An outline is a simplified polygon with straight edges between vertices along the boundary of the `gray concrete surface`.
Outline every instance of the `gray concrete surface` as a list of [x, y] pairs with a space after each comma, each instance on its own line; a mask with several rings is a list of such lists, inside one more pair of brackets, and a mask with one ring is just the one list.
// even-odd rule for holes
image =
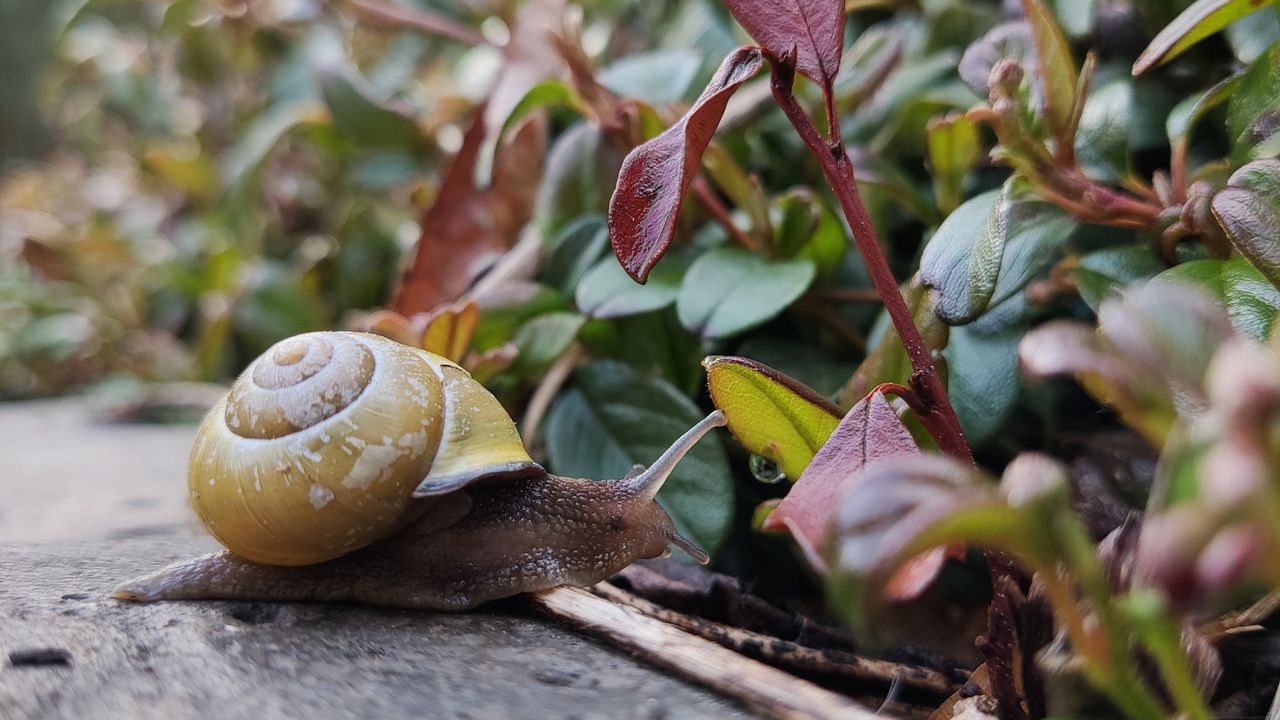
[[179, 603], [144, 606], [117, 603], [104, 596], [115, 583], [171, 561], [215, 549], [184, 508], [185, 459], [193, 429], [189, 427], [103, 425], [91, 421], [82, 400], [0, 404], [0, 719], [55, 718], [440, 718], [713, 718], [741, 716], [736, 706], [509, 604], [460, 616], [338, 605], [271, 605], [251, 603]]

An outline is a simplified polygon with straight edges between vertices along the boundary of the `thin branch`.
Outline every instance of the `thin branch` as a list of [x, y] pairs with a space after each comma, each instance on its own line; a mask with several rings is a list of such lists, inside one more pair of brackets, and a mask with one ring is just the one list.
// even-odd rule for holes
[[835, 302], [850, 303], [866, 303], [881, 304], [882, 300], [878, 292], [873, 289], [851, 289], [845, 288], [830, 290], [824, 293], [823, 297]]
[[580, 588], [562, 587], [529, 596], [536, 608], [549, 615], [584, 630], [650, 662], [738, 701], [753, 711], [772, 718], [797, 719], [801, 718], [863, 720], [885, 720], [885, 716], [875, 714], [849, 699], [650, 617], [633, 608], [616, 604]]
[[724, 228], [730, 238], [749, 251], [757, 254], [762, 249], [758, 243], [735, 224], [727, 209], [705, 179], [700, 175], [696, 175], [693, 180], [692, 187], [693, 195], [713, 219]]
[[833, 117], [829, 125], [830, 138], [825, 142], [792, 93], [794, 78], [794, 54], [781, 58], [768, 54], [771, 66], [771, 84], [776, 101], [801, 138], [818, 161], [843, 211], [873, 283], [905, 348], [913, 369], [910, 384], [925, 403], [927, 411], [946, 432], [939, 442], [942, 451], [973, 464], [973, 458], [927, 346], [914, 323], [911, 312], [901, 294], [857, 189], [849, 156], [841, 138], [838, 118]]
[[850, 652], [814, 649], [768, 635], [700, 618], [675, 611], [621, 589], [607, 582], [603, 582], [591, 588], [594, 593], [611, 601], [632, 607], [648, 616], [670, 624], [742, 654], [791, 672], [837, 677], [859, 683], [887, 686], [897, 682], [907, 687], [944, 697], [956, 691], [962, 683], [944, 674], [931, 669], [866, 658]]
[[363, 20], [371, 25], [394, 29], [410, 30], [448, 38], [472, 46], [489, 44], [482, 34], [449, 18], [418, 8], [400, 5], [394, 5], [374, 0], [345, 0], [345, 3], [358, 13]]

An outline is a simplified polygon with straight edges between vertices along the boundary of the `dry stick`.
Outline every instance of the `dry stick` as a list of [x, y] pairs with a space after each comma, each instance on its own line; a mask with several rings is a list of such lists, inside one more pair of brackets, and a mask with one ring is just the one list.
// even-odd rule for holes
[[818, 719], [884, 720], [885, 716], [875, 714], [850, 699], [681, 630], [630, 607], [616, 604], [580, 588], [562, 587], [531, 595], [532, 602], [542, 612], [582, 629], [649, 661], [737, 700], [754, 711], [773, 718]]
[[841, 137], [839, 120], [830, 92], [825, 92], [829, 140], [824, 142], [813, 123], [792, 94], [794, 79], [794, 52], [781, 58], [768, 53], [771, 67], [771, 86], [776, 101], [801, 138], [818, 161], [843, 211], [873, 283], [905, 348], [913, 369], [910, 386], [922, 398], [928, 412], [945, 431], [937, 440], [941, 449], [951, 455], [973, 464], [973, 458], [932, 358], [931, 353], [915, 325], [910, 311], [899, 290], [857, 189], [849, 157]]
[[856, 682], [889, 685], [896, 681], [906, 686], [946, 697], [960, 688], [960, 683], [935, 670], [905, 665], [888, 661], [865, 658], [849, 652], [811, 648], [764, 634], [677, 612], [621, 589], [607, 582], [602, 582], [591, 588], [594, 593], [614, 602], [632, 607], [650, 617], [660, 620], [740, 653], [788, 670], [837, 676]]

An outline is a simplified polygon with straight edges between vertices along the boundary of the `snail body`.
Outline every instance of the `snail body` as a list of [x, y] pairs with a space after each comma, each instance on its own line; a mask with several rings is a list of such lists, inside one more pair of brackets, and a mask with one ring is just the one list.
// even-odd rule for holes
[[114, 596], [125, 600], [208, 599], [355, 601], [433, 609], [464, 610], [489, 600], [563, 584], [590, 585], [638, 559], [661, 555], [673, 544], [705, 562], [705, 555], [679, 534], [654, 496], [677, 462], [702, 436], [725, 421], [718, 411], [690, 430], [650, 467], [609, 482], [552, 476], [528, 456], [512, 422], [496, 399], [460, 367], [445, 358], [374, 335], [339, 332], [308, 333], [281, 341], [252, 363], [200, 425], [189, 462], [189, 499], [200, 520], [228, 551], [178, 563], [120, 586]]

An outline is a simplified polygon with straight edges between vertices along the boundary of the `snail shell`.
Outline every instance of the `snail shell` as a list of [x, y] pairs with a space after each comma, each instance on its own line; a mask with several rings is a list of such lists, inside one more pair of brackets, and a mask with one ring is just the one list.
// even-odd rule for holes
[[253, 562], [271, 565], [305, 565], [331, 560], [396, 532], [411, 518], [414, 498], [445, 494], [483, 477], [532, 474], [543, 471], [527, 454], [512, 422], [496, 399], [462, 369], [445, 358], [374, 335], [345, 332], [319, 332], [296, 336], [277, 343], [249, 366], [201, 424], [189, 461], [190, 503], [211, 533], [234, 554]]

